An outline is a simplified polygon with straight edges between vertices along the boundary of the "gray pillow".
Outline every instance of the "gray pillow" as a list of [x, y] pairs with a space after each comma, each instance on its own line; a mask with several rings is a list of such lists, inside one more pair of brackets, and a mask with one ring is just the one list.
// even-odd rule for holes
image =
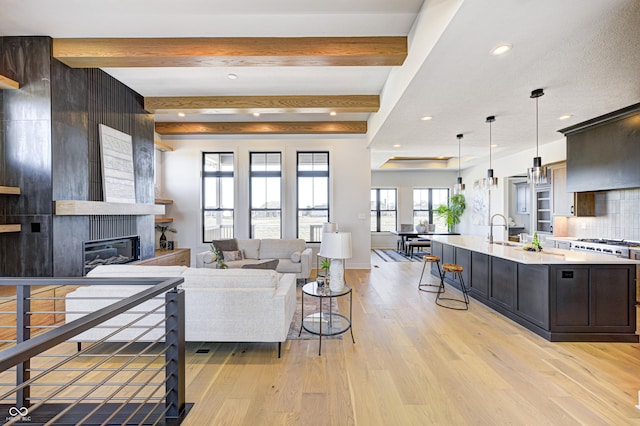
[[237, 251], [238, 249], [237, 240], [235, 239], [228, 239], [224, 240], [214, 240], [210, 243], [214, 246], [221, 252], [228, 251]]
[[276, 259], [272, 260], [264, 261], [257, 263], [246, 264], [242, 265], [243, 270], [244, 269], [265, 269], [276, 270], [277, 267], [279, 263], [279, 259]]

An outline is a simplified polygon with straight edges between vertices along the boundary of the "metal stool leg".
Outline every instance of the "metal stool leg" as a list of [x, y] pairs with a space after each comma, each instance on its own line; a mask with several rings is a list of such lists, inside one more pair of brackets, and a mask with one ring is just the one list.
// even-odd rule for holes
[[[441, 293], [437, 294], [435, 303], [439, 306], [454, 310], [468, 310], [470, 301], [468, 295], [469, 289], [465, 286], [463, 278], [461, 272], [452, 272], [454, 279], [457, 277], [459, 279], [461, 286], [461, 290], [463, 295], [463, 299], [452, 298], [448, 297], [441, 297]], [[457, 303], [461, 303], [465, 306], [450, 306], [441, 302], [443, 301], [447, 301]], [[442, 287], [444, 288], [444, 277], [447, 271], [443, 273]]]
[[[427, 264], [433, 263], [433, 261], [424, 261], [423, 266], [422, 272], [419, 281], [418, 286], [418, 290], [430, 293], [439, 293], [444, 292], [444, 286], [442, 269], [441, 269], [439, 261], [435, 262], [438, 269], [438, 275], [440, 279], [440, 284], [428, 284], [422, 282]], [[438, 290], [426, 289], [422, 287], [438, 287]]]

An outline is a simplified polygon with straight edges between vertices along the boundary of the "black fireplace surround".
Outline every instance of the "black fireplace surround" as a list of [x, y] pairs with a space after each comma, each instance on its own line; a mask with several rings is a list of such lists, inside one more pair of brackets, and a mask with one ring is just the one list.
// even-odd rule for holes
[[140, 259], [140, 237], [138, 235], [107, 239], [88, 241], [84, 242], [84, 276], [98, 265], [121, 264], [129, 263]]

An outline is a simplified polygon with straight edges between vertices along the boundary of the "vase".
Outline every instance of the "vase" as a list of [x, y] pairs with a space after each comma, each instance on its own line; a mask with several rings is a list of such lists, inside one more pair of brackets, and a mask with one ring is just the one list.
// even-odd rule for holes
[[424, 233], [426, 229], [425, 226], [421, 225], [417, 225], [416, 227], [416, 231], [419, 233]]
[[160, 249], [164, 251], [167, 247], [167, 240], [166, 236], [164, 232], [162, 232], [159, 241]]

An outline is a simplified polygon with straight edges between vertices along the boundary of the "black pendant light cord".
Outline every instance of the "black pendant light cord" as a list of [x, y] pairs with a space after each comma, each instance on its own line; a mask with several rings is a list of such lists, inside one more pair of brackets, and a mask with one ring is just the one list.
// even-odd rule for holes
[[458, 177], [460, 177], [460, 173], [461, 169], [460, 165], [461, 159], [461, 140], [463, 136], [462, 134], [459, 134], [457, 135], [459, 148], [458, 163]]
[[538, 123], [539, 122], [538, 115], [538, 101], [539, 97], [537, 97], [535, 98], [536, 104], [536, 157], [539, 157], [538, 147], [539, 136], [539, 132]]

